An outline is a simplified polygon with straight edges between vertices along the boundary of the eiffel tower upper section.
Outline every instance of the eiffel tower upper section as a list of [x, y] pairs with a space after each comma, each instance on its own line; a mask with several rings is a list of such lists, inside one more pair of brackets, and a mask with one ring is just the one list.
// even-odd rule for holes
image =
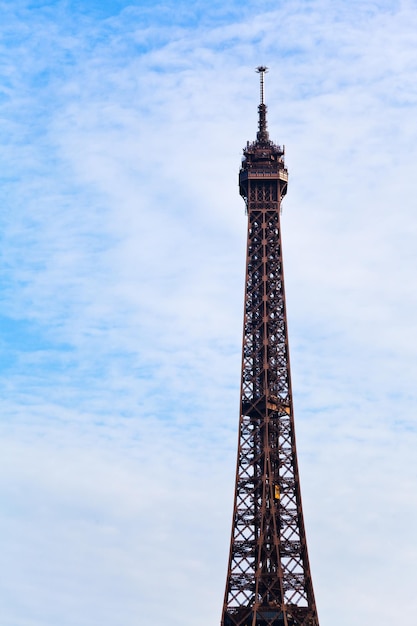
[[238, 455], [230, 553], [221, 626], [319, 626], [311, 578], [303, 516], [295, 439], [280, 226], [281, 202], [287, 191], [288, 173], [284, 163], [284, 149], [270, 141], [267, 129], [267, 108], [264, 102], [264, 78], [267, 68], [257, 67], [260, 77], [259, 125], [256, 142], [246, 144], [239, 178], [240, 195], [245, 199], [248, 217], [248, 228]]

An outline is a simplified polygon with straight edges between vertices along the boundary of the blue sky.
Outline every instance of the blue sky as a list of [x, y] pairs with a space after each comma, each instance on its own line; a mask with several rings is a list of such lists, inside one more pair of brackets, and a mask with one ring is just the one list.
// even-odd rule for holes
[[299, 459], [309, 547], [321, 626], [392, 625], [400, 608], [406, 622], [415, 614], [417, 502], [416, 360], [417, 116], [417, 4], [414, 0], [346, 3], [338, 0], [232, 2], [1, 2], [0, 83], [0, 301], [0, 536], [1, 540], [0, 605], [4, 626], [166, 626], [208, 626], [220, 622], [231, 519], [237, 433], [246, 221], [236, 181], [243, 145], [256, 136], [258, 94], [257, 64], [269, 65], [266, 94], [270, 136], [285, 147], [290, 183], [283, 209], [283, 241]]

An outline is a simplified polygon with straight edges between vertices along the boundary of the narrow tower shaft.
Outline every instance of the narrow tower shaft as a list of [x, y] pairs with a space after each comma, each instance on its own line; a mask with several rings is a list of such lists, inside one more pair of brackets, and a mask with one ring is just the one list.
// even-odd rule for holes
[[269, 140], [264, 99], [264, 74], [268, 68], [259, 67], [261, 82], [261, 101], [259, 107], [259, 127], [256, 141], [246, 146], [239, 176], [240, 193], [246, 202], [248, 218], [248, 231], [239, 438], [234, 508], [230, 554], [221, 626], [319, 626], [311, 579], [303, 517], [296, 453], [281, 244], [280, 217], [281, 202], [287, 191], [288, 172], [284, 164], [284, 150]]

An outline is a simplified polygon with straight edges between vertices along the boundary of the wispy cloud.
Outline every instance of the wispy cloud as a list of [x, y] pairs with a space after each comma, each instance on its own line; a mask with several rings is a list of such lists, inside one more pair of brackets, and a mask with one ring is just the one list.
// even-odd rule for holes
[[397, 617], [399, 603], [407, 616], [415, 611], [414, 538], [417, 510], [411, 495], [416, 487], [416, 306], [415, 283], [417, 219], [415, 209], [417, 21], [414, 2], [316, 2], [205, 3], [87, 2], [82, 5], [3, 3], [4, 32], [1, 98], [1, 297], [2, 301], [0, 531], [6, 541], [1, 571], [0, 602], [9, 626], [82, 626], [171, 622], [175, 626], [216, 623], [220, 614], [229, 537], [236, 441], [246, 222], [236, 183], [242, 145], [256, 133], [257, 83], [252, 69], [262, 61], [271, 67], [266, 86], [271, 137], [287, 146], [290, 186], [283, 213], [284, 252], [301, 477], [312, 566], [322, 625], [377, 622], [387, 626]]

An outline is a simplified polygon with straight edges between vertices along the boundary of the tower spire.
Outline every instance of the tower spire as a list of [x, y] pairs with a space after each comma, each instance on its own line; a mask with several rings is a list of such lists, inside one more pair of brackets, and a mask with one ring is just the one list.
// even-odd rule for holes
[[265, 143], [269, 141], [269, 134], [267, 130], [267, 122], [266, 118], [267, 108], [264, 102], [264, 74], [268, 72], [268, 68], [265, 66], [257, 66], [256, 71], [260, 76], [260, 103], [258, 109], [259, 115], [259, 119], [258, 123], [259, 129], [257, 135], [257, 141]]

